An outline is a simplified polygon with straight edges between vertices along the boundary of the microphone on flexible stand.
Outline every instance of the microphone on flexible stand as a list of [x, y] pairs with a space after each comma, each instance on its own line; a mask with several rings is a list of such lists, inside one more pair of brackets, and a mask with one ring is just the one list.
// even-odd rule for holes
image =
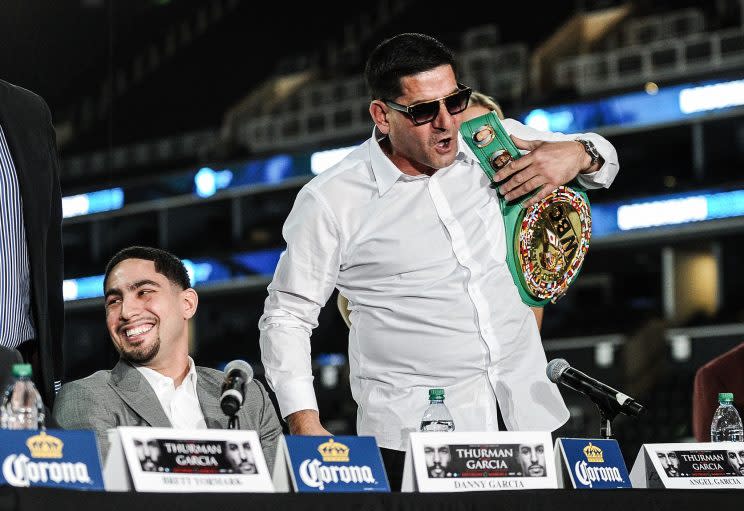
[[242, 406], [245, 398], [246, 386], [253, 380], [253, 371], [250, 364], [242, 360], [234, 360], [227, 364], [224, 371], [225, 377], [221, 388], [220, 405], [221, 409], [229, 418], [228, 429], [239, 429], [239, 425], [237, 413]]
[[612, 434], [611, 429], [611, 421], [620, 413], [630, 416], [637, 416], [644, 412], [645, 408], [631, 397], [597, 380], [574, 368], [564, 359], [554, 359], [549, 362], [546, 369], [547, 377], [554, 383], [559, 384], [586, 395], [596, 404], [602, 417], [601, 435], [605, 438], [610, 438]]

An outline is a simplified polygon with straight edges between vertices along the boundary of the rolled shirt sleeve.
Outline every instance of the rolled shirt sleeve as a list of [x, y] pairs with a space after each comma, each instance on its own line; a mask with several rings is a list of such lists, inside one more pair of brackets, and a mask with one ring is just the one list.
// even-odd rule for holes
[[619, 163], [617, 153], [613, 145], [605, 138], [595, 133], [585, 133], [565, 134], [558, 132], [545, 132], [525, 125], [513, 119], [504, 119], [503, 124], [508, 133], [524, 140], [540, 140], [549, 142], [566, 141], [581, 139], [591, 141], [604, 160], [603, 166], [595, 172], [584, 174], [578, 174], [577, 179], [580, 185], [588, 189], [609, 188], [619, 171]]
[[272, 281], [269, 286], [263, 314], [259, 321], [261, 355], [267, 381], [276, 394], [282, 418], [304, 409], [318, 409], [313, 384], [310, 338], [311, 332], [318, 324], [318, 316], [321, 308], [327, 301], [334, 289], [339, 270], [340, 246], [338, 224], [329, 206], [306, 185], [298, 195], [283, 228], [283, 235], [288, 248], [282, 253]]

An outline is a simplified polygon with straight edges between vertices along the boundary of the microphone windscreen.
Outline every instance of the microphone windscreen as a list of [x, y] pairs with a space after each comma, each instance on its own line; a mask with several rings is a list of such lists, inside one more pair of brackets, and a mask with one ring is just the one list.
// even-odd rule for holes
[[547, 376], [551, 382], [558, 384], [561, 376], [564, 371], [570, 367], [570, 365], [565, 359], [560, 358], [551, 360], [547, 365], [546, 370]]
[[245, 384], [251, 381], [253, 377], [253, 372], [252, 368], [248, 362], [241, 360], [233, 360], [227, 364], [224, 370], [225, 375], [229, 375], [233, 370], [238, 370], [244, 373]]

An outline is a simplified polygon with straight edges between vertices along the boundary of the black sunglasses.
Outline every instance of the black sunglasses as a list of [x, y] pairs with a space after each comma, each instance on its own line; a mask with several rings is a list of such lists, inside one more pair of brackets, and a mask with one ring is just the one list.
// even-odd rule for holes
[[413, 121], [414, 125], [422, 125], [433, 121], [439, 113], [440, 105], [443, 102], [449, 114], [454, 115], [461, 113], [467, 108], [472, 91], [472, 89], [463, 85], [458, 83], [458, 91], [438, 99], [422, 102], [407, 106], [395, 102], [390, 100], [383, 100], [384, 103], [391, 108], [407, 115]]

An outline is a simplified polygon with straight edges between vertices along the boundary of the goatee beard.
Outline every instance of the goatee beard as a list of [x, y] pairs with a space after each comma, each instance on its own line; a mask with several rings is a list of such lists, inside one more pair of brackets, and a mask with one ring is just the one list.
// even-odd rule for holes
[[158, 354], [160, 346], [159, 336], [150, 347], [144, 350], [136, 349], [128, 352], [121, 349], [119, 349], [120, 357], [125, 360], [131, 362], [142, 365], [149, 362]]

